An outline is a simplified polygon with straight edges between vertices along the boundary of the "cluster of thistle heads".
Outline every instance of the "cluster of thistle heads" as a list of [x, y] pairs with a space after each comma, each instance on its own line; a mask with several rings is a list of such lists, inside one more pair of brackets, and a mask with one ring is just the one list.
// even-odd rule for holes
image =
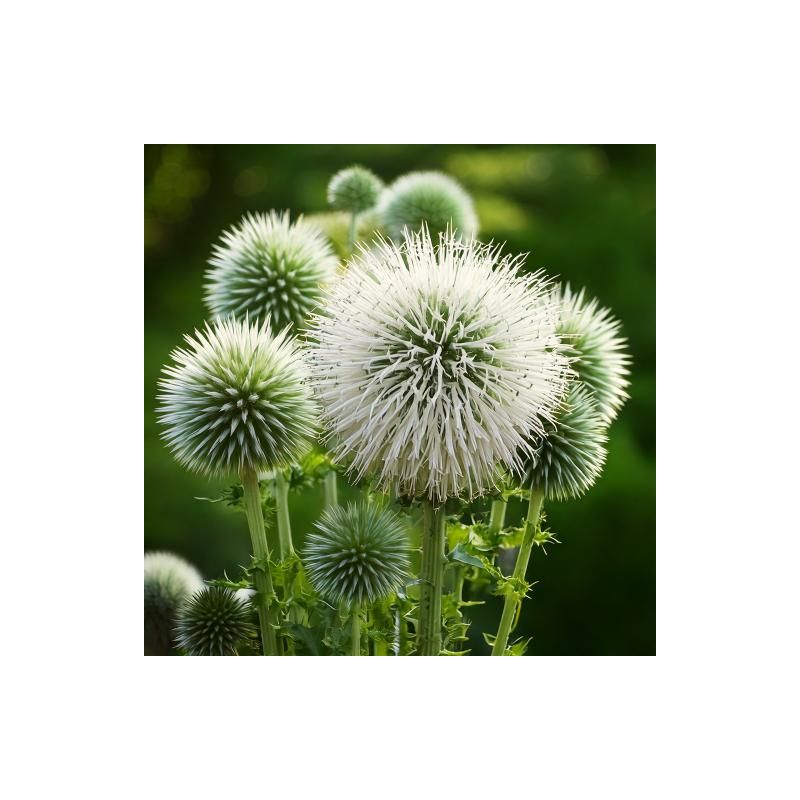
[[[165, 442], [181, 465], [208, 476], [236, 476], [244, 470], [269, 471], [295, 461], [317, 436], [354, 480], [369, 479], [378, 490], [441, 504], [451, 497], [471, 498], [492, 491], [509, 476], [557, 501], [578, 497], [591, 488], [604, 466], [608, 428], [626, 400], [630, 360], [619, 322], [593, 298], [525, 267], [524, 256], [506, 254], [500, 246], [478, 240], [478, 219], [470, 195], [451, 177], [430, 171], [407, 174], [387, 185], [364, 167], [351, 167], [332, 176], [327, 193], [333, 213], [292, 220], [287, 212], [250, 213], [220, 237], [211, 254], [205, 285], [209, 321], [174, 352], [159, 384], [158, 413]], [[407, 566], [399, 544], [403, 526], [381, 512], [359, 506], [327, 513], [310, 539], [307, 571], [319, 592], [334, 601], [374, 598], [395, 589]]]

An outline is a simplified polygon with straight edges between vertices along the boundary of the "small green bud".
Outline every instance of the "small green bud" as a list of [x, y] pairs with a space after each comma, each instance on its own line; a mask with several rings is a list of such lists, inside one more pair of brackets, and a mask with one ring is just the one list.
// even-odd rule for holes
[[334, 209], [356, 213], [361, 213], [375, 206], [383, 186], [381, 180], [369, 170], [360, 166], [352, 166], [336, 173], [329, 182], [328, 189], [328, 202]]
[[241, 645], [255, 637], [252, 608], [248, 600], [239, 593], [219, 586], [207, 586], [194, 594], [179, 613], [176, 626], [177, 644], [191, 656], [227, 656], [238, 655], [238, 650]]

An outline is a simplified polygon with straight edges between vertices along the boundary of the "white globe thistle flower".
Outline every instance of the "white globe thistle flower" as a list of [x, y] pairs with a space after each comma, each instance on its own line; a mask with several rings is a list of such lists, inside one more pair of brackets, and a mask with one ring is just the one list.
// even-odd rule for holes
[[472, 199], [459, 183], [450, 177], [439, 172], [413, 172], [399, 178], [382, 193], [378, 208], [379, 217], [389, 236], [398, 241], [402, 239], [405, 229], [411, 234], [418, 234], [424, 224], [433, 238], [451, 231], [470, 238], [477, 234], [478, 222]]
[[325, 599], [334, 604], [343, 603], [349, 606], [372, 602], [389, 597], [402, 586], [409, 569], [409, 541], [404, 522], [396, 513], [373, 504], [362, 503], [327, 508], [316, 525], [317, 531], [307, 537], [305, 562], [309, 579], [314, 587]]
[[222, 234], [220, 243], [214, 246], [209, 263], [211, 268], [206, 275], [206, 304], [217, 318], [231, 315], [272, 320], [277, 329], [289, 324], [300, 329], [322, 296], [322, 287], [335, 276], [338, 261], [327, 238], [317, 226], [307, 224], [302, 218], [291, 225], [288, 213], [279, 214], [273, 211], [267, 214], [247, 214], [237, 226]]
[[621, 323], [613, 317], [609, 309], [600, 307], [597, 300], [587, 298], [583, 289], [577, 294], [567, 285], [553, 289], [553, 300], [560, 305], [561, 313], [558, 330], [573, 357], [572, 366], [579, 378], [594, 394], [599, 412], [608, 424], [614, 420], [628, 396], [630, 355], [627, 350], [627, 341], [620, 333]]
[[261, 471], [274, 468], [300, 456], [309, 437], [313, 436], [316, 410], [306, 383], [307, 371], [300, 349], [287, 328], [273, 337], [267, 320], [260, 324], [227, 318], [185, 337], [188, 347], [176, 349], [170, 356], [174, 363], [165, 367], [159, 383], [158, 421], [165, 427], [162, 437], [179, 463], [194, 471], [211, 476], [237, 474], [243, 469]]
[[329, 182], [327, 194], [328, 203], [335, 209], [359, 214], [374, 207], [383, 188], [383, 183], [373, 172], [361, 166], [356, 165], [341, 170], [334, 175]]
[[556, 333], [557, 311], [550, 299], [549, 286], [541, 275], [519, 275], [520, 258], [502, 257], [498, 248], [446, 237], [435, 247], [426, 230], [400, 246], [384, 240], [371, 250], [361, 249], [343, 278], [330, 289], [324, 314], [317, 314], [311, 328], [312, 385], [323, 406], [323, 417], [329, 429], [336, 462], [349, 464], [350, 472], [357, 480], [371, 474], [382, 488], [413, 496], [426, 495], [434, 502], [463, 493], [471, 497], [492, 486], [498, 461], [519, 466], [526, 436], [531, 430], [542, 432], [566, 390], [568, 360], [560, 354], [560, 342]]
[[606, 459], [607, 424], [599, 409], [594, 396], [585, 384], [575, 382], [557, 413], [555, 422], [545, 422], [545, 435], [539, 438], [536, 451], [525, 463], [524, 484], [544, 491], [546, 498], [562, 501], [581, 496], [593, 485], [601, 473]]
[[203, 578], [195, 567], [182, 558], [169, 552], [154, 551], [144, 554], [144, 649], [146, 655], [169, 655], [173, 649], [173, 628], [179, 611], [191, 595], [203, 587]]

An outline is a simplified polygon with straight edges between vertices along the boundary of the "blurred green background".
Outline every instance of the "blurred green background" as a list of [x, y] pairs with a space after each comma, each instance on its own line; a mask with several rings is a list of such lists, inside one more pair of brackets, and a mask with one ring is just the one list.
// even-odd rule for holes
[[[203, 276], [210, 249], [220, 232], [249, 210], [290, 209], [293, 214], [326, 211], [326, 184], [334, 171], [357, 162], [370, 168], [387, 182], [410, 170], [439, 169], [457, 178], [474, 197], [484, 240], [506, 241], [508, 252], [530, 252], [527, 264], [586, 288], [621, 319], [635, 359], [630, 400], [611, 429], [607, 467], [594, 489], [579, 501], [547, 505], [548, 524], [562, 543], [534, 553], [527, 579], [538, 580], [515, 635], [532, 636], [529, 655], [655, 654], [655, 288], [656, 150], [652, 145], [574, 146], [357, 145], [147, 145], [145, 154], [145, 550], [167, 549], [187, 557], [207, 577], [238, 573], [238, 566], [249, 561], [249, 539], [244, 517], [219, 504], [204, 503], [194, 497], [216, 497], [225, 484], [211, 483], [180, 468], [160, 442], [154, 414], [157, 376], [171, 349], [204, 320]], [[502, 603], [491, 596], [485, 606], [469, 609], [472, 620], [472, 654], [489, 654], [480, 631], [495, 632]], [[292, 498], [295, 541], [301, 543], [321, 508], [321, 493]], [[507, 521], [516, 525], [523, 514], [522, 502], [512, 500]]]

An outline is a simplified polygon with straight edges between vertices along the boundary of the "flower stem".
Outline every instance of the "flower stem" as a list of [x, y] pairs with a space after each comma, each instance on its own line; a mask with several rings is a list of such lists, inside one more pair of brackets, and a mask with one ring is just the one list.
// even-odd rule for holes
[[348, 252], [351, 257], [353, 255], [356, 235], [356, 227], [357, 215], [354, 211], [351, 216], [348, 234]]
[[360, 604], [355, 604], [351, 610], [351, 656], [361, 656], [361, 637], [360, 614]]
[[326, 475], [324, 481], [324, 507], [327, 508], [338, 505], [337, 475], [335, 470], [331, 469]]
[[445, 543], [446, 515], [443, 507], [435, 509], [427, 499], [423, 504], [422, 556], [420, 574], [420, 599], [418, 613], [417, 650], [418, 656], [439, 655], [442, 644], [441, 610], [445, 559]]
[[[535, 535], [544, 498], [544, 493], [542, 489], [531, 487], [528, 510], [521, 543], [513, 573], [513, 578], [522, 581], [525, 577], [531, 553]], [[514, 592], [507, 591], [500, 623], [492, 651], [492, 656], [504, 656], [514, 618], [521, 600]]]
[[288, 503], [288, 483], [281, 469], [276, 469], [274, 480], [274, 492], [276, 503], [277, 524], [281, 559], [285, 559], [294, 554]]
[[254, 571], [254, 582], [258, 595], [257, 605], [262, 641], [262, 654], [271, 656], [279, 654], [276, 635], [270, 621], [269, 605], [274, 597], [274, 590], [269, 565], [270, 554], [266, 536], [257, 474], [252, 469], [244, 468], [241, 473], [244, 492], [245, 507], [254, 555], [258, 563]]
[[504, 500], [496, 500], [492, 502], [489, 523], [489, 528], [492, 533], [498, 533], [504, 526], [507, 504]]

